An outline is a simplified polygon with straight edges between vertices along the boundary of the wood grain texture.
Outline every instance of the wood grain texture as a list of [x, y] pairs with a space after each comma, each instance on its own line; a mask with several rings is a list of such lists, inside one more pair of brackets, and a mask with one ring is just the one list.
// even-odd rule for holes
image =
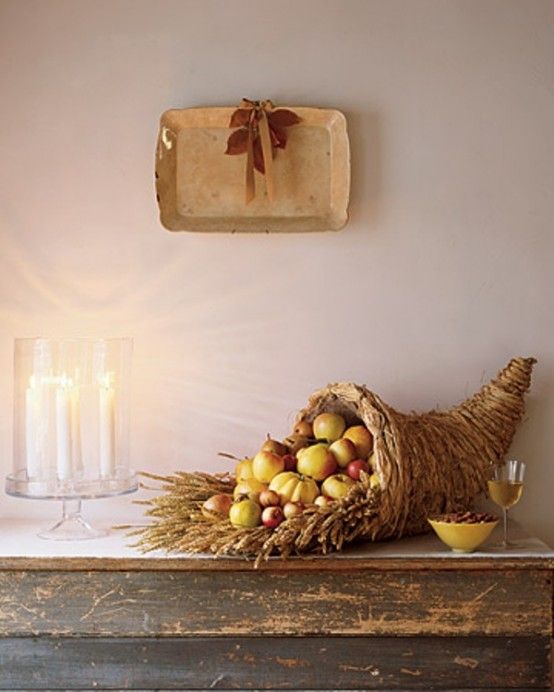
[[0, 572], [0, 636], [23, 636], [33, 634], [119, 636], [249, 635], [253, 634], [304, 635], [338, 634], [355, 635], [552, 635], [552, 575], [545, 571], [515, 572], [393, 572], [386, 575], [363, 571], [354, 571], [348, 574], [323, 572], [300, 573], [112, 572], [33, 572]]
[[550, 684], [549, 640], [545, 638], [499, 638], [493, 637], [449, 638], [238, 638], [118, 639], [62, 639], [42, 637], [34, 639], [0, 639], [1, 689], [240, 689], [378, 689], [527, 688], [548, 688]]

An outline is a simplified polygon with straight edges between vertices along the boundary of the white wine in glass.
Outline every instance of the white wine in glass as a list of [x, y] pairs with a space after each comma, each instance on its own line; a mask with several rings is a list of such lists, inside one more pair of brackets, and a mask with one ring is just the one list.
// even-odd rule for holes
[[508, 460], [501, 466], [495, 468], [494, 474], [494, 478], [488, 481], [488, 486], [490, 498], [503, 509], [503, 535], [502, 548], [507, 548], [509, 545], [507, 538], [507, 515], [508, 509], [515, 505], [520, 499], [523, 491], [523, 480], [525, 472], [525, 463], [515, 460]]

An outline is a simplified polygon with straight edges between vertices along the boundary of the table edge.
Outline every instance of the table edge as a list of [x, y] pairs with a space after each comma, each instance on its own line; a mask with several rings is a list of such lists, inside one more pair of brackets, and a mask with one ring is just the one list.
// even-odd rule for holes
[[163, 557], [158, 558], [62, 557], [25, 557], [21, 556], [0, 558], [0, 571], [169, 571], [200, 572], [209, 571], [218, 572], [271, 571], [280, 572], [317, 571], [321, 572], [348, 571], [435, 571], [450, 570], [460, 571], [483, 570], [554, 570], [554, 557], [537, 555], [511, 558], [467, 557], [454, 557], [412, 558], [408, 557], [396, 558], [346, 558], [342, 557], [273, 559], [256, 568], [253, 560], [228, 558]]

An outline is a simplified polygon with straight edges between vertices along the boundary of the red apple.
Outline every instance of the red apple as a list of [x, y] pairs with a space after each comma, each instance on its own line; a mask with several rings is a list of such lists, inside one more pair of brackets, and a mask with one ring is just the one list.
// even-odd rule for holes
[[362, 471], [369, 474], [369, 466], [367, 462], [361, 459], [357, 459], [350, 462], [346, 468], [346, 472], [352, 479], [356, 481], [360, 480], [360, 474]]
[[282, 457], [282, 458], [285, 464], [285, 471], [296, 471], [297, 464], [297, 460], [295, 455], [291, 454], [287, 454]]
[[259, 503], [262, 507], [266, 507], [276, 506], [280, 505], [280, 497], [276, 491], [268, 489], [262, 490], [259, 495]]
[[283, 511], [280, 507], [276, 506], [267, 506], [263, 511], [261, 516], [262, 522], [267, 528], [275, 528], [281, 524], [284, 519]]

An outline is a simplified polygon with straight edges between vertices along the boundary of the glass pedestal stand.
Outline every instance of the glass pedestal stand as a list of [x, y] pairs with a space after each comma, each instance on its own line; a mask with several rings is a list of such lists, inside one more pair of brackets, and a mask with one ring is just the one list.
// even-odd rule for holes
[[104, 536], [108, 534], [108, 530], [98, 529], [93, 527], [82, 517], [81, 512], [82, 503], [81, 499], [75, 500], [64, 499], [62, 507], [62, 518], [49, 529], [38, 533], [39, 537], [44, 539], [63, 540], [81, 540], [95, 538]]
[[108, 531], [92, 527], [81, 515], [82, 501], [86, 499], [96, 499], [112, 497], [132, 493], [138, 489], [138, 482], [135, 474], [105, 479], [101, 479], [82, 481], [75, 480], [61, 481], [56, 479], [46, 480], [35, 480], [27, 478], [26, 471], [19, 474], [9, 475], [6, 480], [6, 493], [11, 496], [39, 500], [57, 500], [62, 502], [62, 517], [49, 529], [42, 531], [37, 534], [41, 539], [60, 540], [82, 540], [96, 538], [107, 535]]

